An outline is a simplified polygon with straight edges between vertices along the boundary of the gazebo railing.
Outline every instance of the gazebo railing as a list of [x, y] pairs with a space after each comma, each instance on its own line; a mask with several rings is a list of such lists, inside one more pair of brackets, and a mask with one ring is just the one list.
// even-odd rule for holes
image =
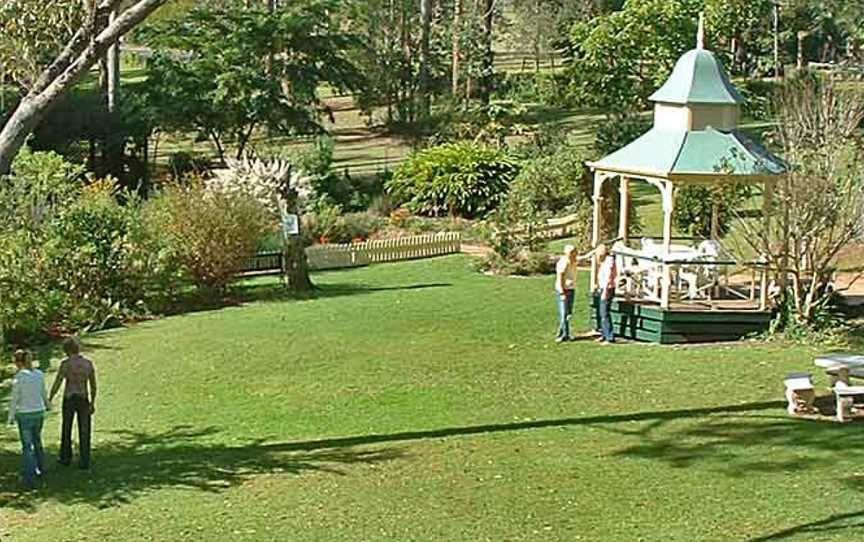
[[[616, 294], [627, 299], [636, 299], [664, 305], [672, 301], [678, 304], [715, 308], [720, 302], [733, 300], [744, 306], [750, 301], [754, 310], [767, 311], [769, 298], [768, 265], [762, 261], [739, 261], [717, 255], [695, 255], [691, 252], [684, 258], [681, 250], [661, 251], [654, 254], [636, 250], [617, 243], [611, 250], [616, 259], [618, 271]], [[733, 280], [745, 274], [743, 280]]]

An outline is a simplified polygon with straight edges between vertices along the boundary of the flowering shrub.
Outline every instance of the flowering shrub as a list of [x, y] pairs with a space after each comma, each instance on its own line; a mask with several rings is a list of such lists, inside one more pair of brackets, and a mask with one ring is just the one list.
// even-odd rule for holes
[[127, 319], [139, 317], [159, 308], [176, 278], [158, 246], [161, 235], [152, 236], [142, 227], [139, 202], [132, 194], [124, 194], [125, 205], [118, 204], [116, 183], [112, 180], [92, 181], [86, 187], [81, 181], [79, 168], [66, 163], [57, 155], [25, 152], [20, 155], [11, 176], [3, 186], [5, 220], [0, 228], [0, 324], [3, 340], [18, 343], [26, 343], [47, 332], [98, 329]]
[[247, 159], [241, 160], [227, 160], [228, 168], [214, 171], [214, 177], [206, 182], [206, 188], [211, 191], [229, 195], [238, 194], [244, 197], [249, 195], [274, 214], [278, 212], [281, 191], [287, 185], [297, 192], [298, 198], [302, 201], [308, 201], [313, 196], [312, 178], [287, 160], [273, 160]]
[[222, 293], [239, 272], [246, 260], [254, 255], [260, 242], [273, 230], [273, 221], [261, 198], [263, 193], [251, 194], [239, 189], [219, 190], [194, 180], [186, 186], [170, 186], [158, 197], [147, 204], [148, 223], [151, 233], [160, 232], [165, 238], [173, 258], [186, 275], [193, 280], [198, 287], [210, 293]]

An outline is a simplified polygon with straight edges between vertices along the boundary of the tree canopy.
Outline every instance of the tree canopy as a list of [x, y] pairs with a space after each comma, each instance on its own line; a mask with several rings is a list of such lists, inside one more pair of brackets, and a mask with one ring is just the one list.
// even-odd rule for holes
[[334, 16], [336, 2], [311, 0], [296, 3], [271, 13], [261, 8], [239, 10], [197, 7], [188, 13], [181, 26], [172, 22], [156, 25], [142, 34], [148, 43], [160, 52], [148, 63], [148, 92], [163, 128], [194, 131], [213, 142], [223, 160], [228, 145], [232, 145], [238, 156], [242, 156], [257, 128], [284, 135], [322, 131], [318, 118], [323, 111], [318, 92], [325, 86], [337, 92], [359, 88], [363, 79], [352, 58], [360, 43], [353, 37], [341, 31]]

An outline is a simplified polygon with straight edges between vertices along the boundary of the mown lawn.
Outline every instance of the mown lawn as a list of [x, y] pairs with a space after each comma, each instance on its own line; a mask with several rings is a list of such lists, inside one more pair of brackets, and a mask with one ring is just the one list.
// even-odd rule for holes
[[[790, 420], [783, 411], [781, 378], [789, 371], [809, 369], [815, 349], [755, 343], [679, 348], [631, 344], [603, 347], [590, 341], [553, 345], [555, 320], [550, 278], [502, 279], [475, 274], [464, 256], [318, 274], [322, 295], [315, 300], [290, 300], [267, 295], [273, 281], [261, 280], [248, 286], [266, 299], [236, 307], [169, 318], [88, 337], [85, 350], [98, 364], [102, 389], [96, 420], [94, 470], [89, 475], [53, 466], [43, 488], [23, 495], [17, 491], [18, 441], [12, 429], [0, 429], [0, 537], [4, 542], [31, 540], [311, 540], [404, 541], [601, 540], [690, 541], [855, 540], [864, 519], [864, 470], [856, 453], [864, 442], [861, 426]], [[57, 451], [58, 416], [51, 414], [45, 434], [52, 457]], [[585, 304], [580, 304], [575, 320], [584, 332]]]

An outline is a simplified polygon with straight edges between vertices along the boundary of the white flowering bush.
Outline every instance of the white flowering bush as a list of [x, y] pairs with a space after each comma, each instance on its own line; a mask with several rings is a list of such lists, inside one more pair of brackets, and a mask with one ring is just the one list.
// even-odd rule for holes
[[242, 194], [250, 196], [258, 201], [274, 214], [278, 213], [286, 185], [295, 192], [299, 202], [309, 201], [314, 195], [311, 176], [306, 174], [289, 161], [284, 159], [273, 159], [269, 160], [247, 158], [240, 160], [228, 160], [226, 169], [214, 171], [214, 178], [207, 181], [207, 190], [224, 194]]

